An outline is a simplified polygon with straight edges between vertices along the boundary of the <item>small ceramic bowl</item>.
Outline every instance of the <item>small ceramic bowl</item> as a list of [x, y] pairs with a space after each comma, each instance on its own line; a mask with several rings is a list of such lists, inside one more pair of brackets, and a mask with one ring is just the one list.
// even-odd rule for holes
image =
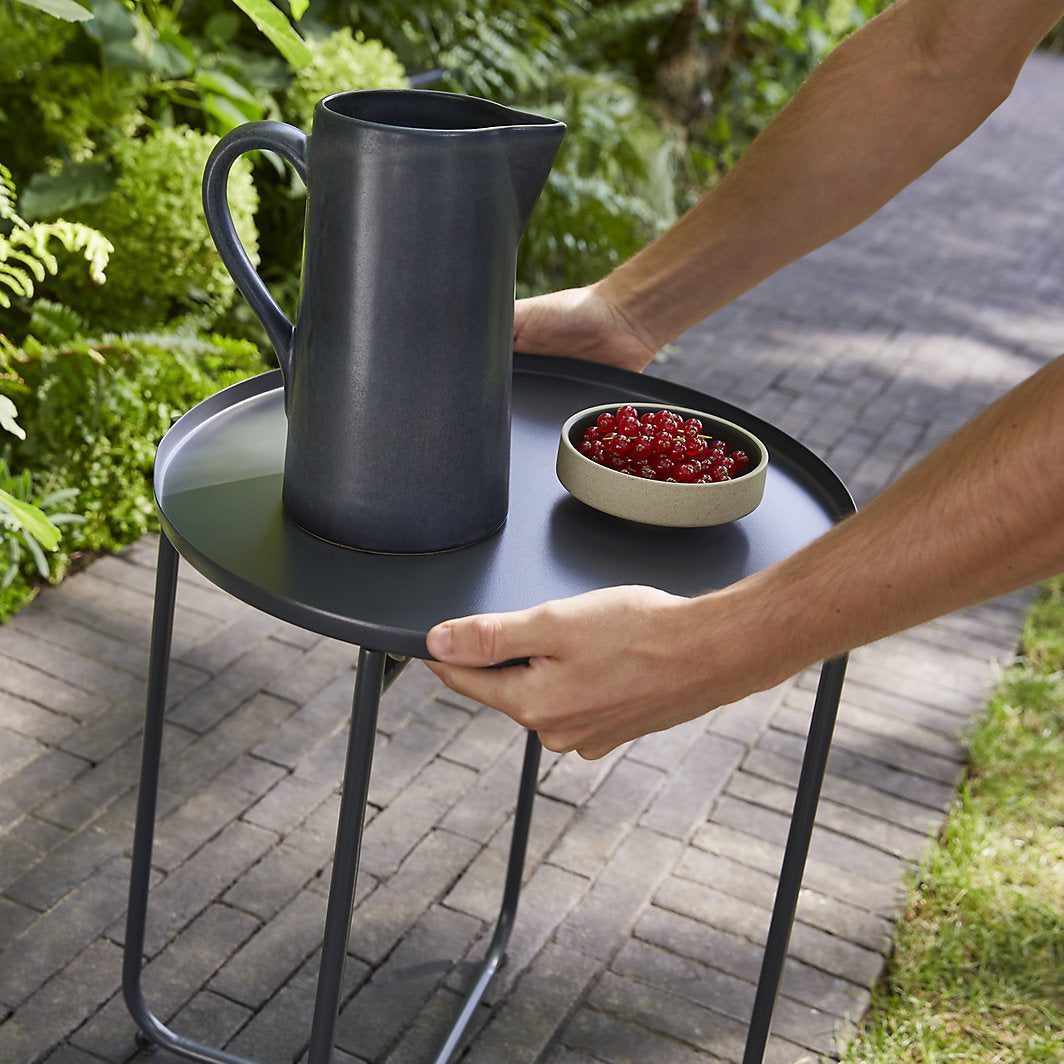
[[748, 431], [736, 424], [692, 409], [659, 404], [633, 403], [639, 415], [666, 407], [685, 418], [696, 417], [703, 422], [705, 436], [722, 439], [731, 450], [741, 449], [749, 455], [750, 463], [742, 474], [731, 480], [711, 483], [680, 483], [645, 479], [605, 467], [584, 456], [577, 449], [585, 430], [604, 412], [614, 412], [619, 404], [613, 403], [585, 409], [568, 418], [562, 428], [557, 458], [557, 475], [563, 486], [576, 498], [594, 508], [617, 517], [648, 524], [675, 527], [700, 527], [727, 523], [748, 515], [759, 505], [763, 496], [768, 464], [768, 451], [764, 444]]

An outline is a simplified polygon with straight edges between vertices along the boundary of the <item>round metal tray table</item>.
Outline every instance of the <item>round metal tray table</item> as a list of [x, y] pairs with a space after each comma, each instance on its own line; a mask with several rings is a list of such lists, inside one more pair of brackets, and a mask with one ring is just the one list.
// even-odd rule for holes
[[[231, 1064], [242, 1059], [170, 1032], [149, 1010], [140, 983], [178, 558], [183, 557], [216, 585], [267, 613], [361, 647], [308, 1064], [325, 1064], [331, 1058], [380, 693], [408, 657], [428, 657], [425, 635], [440, 620], [477, 613], [514, 610], [606, 586], [643, 583], [688, 596], [727, 585], [796, 551], [854, 510], [850, 495], [834, 473], [810, 451], [772, 425], [723, 401], [668, 381], [584, 362], [517, 355], [514, 369], [510, 508], [504, 528], [479, 544], [438, 554], [397, 556], [355, 551], [314, 538], [287, 519], [280, 501], [286, 429], [281, 378], [277, 370], [227, 388], [183, 414], [158, 447], [154, 487], [162, 527], [124, 963], [124, 991], [144, 1044], [158, 1044], [190, 1059]], [[752, 514], [731, 524], [699, 529], [672, 529], [636, 524], [600, 514], [568, 496], [553, 469], [560, 426], [573, 412], [592, 405], [628, 401], [696, 408], [746, 426], [766, 444], [771, 458], [764, 499]], [[843, 680], [845, 657], [823, 665], [743, 1063], [763, 1060]], [[436, 1062], [449, 1061], [501, 958], [514, 920], [540, 754], [538, 738], [529, 732], [500, 917], [487, 956]]]

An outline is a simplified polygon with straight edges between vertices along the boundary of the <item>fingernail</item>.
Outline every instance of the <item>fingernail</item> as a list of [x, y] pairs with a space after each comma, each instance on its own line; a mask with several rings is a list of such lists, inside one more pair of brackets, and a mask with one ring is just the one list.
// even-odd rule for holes
[[452, 644], [452, 632], [449, 625], [444, 624], [437, 626], [430, 630], [427, 636], [427, 646], [431, 654], [437, 659], [444, 660], [451, 650]]

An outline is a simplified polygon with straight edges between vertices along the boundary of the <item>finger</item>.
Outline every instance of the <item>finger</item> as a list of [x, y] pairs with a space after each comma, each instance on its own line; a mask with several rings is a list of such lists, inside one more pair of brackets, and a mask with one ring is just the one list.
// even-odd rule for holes
[[453, 691], [513, 716], [523, 702], [521, 692], [525, 684], [528, 667], [520, 665], [499, 669], [459, 666], [429, 660], [424, 662], [430, 670]]
[[501, 614], [484, 614], [444, 621], [430, 629], [425, 640], [429, 653], [438, 661], [453, 665], [472, 667], [485, 667], [528, 658], [548, 653], [547, 644], [544, 640], [544, 627], [540, 618], [540, 609]]

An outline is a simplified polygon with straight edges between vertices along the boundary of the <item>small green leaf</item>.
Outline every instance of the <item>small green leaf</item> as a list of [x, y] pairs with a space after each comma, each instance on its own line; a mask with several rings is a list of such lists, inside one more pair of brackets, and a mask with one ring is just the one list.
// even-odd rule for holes
[[194, 82], [203, 92], [203, 106], [220, 124], [222, 133], [246, 122], [261, 119], [265, 116], [266, 110], [259, 97], [233, 77], [221, 71], [206, 71], [195, 74]]
[[295, 31], [286, 17], [270, 0], [234, 0], [235, 4], [248, 15], [257, 27], [271, 42], [292, 66], [301, 67], [311, 60], [310, 49]]
[[65, 21], [76, 22], [88, 21], [94, 18], [93, 12], [73, 0], [21, 0], [21, 2]]
[[216, 132], [223, 134], [261, 116], [261, 114], [250, 115], [235, 104], [231, 98], [214, 93], [207, 93], [202, 100], [203, 109], [216, 121]]
[[6, 508], [14, 517], [18, 524], [46, 549], [52, 551], [57, 549], [60, 538], [60, 531], [38, 507], [21, 501], [0, 488], [0, 507]]
[[19, 208], [26, 220], [32, 222], [42, 218], [57, 217], [74, 208], [102, 201], [109, 195], [115, 182], [114, 172], [108, 164], [98, 163], [68, 164], [56, 174], [41, 172], [33, 175], [22, 190], [19, 200]]
[[230, 75], [222, 71], [205, 70], [195, 74], [194, 82], [202, 88], [225, 96], [235, 101], [239, 100], [258, 105], [258, 100], [249, 88]]
[[129, 41], [137, 37], [137, 27], [132, 13], [116, 0], [92, 0], [94, 16], [91, 22], [85, 28], [85, 32], [95, 40], [106, 46], [112, 42], [124, 40]]

